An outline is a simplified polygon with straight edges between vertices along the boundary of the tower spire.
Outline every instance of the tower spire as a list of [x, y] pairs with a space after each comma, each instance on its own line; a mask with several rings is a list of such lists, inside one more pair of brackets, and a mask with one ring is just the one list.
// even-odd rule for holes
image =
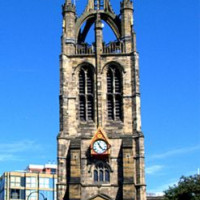
[[71, 0], [66, 0], [66, 4], [68, 5], [72, 3]]
[[72, 2], [72, 0], [66, 0], [64, 5], [63, 6], [63, 13], [66, 12], [74, 12], [75, 14], [75, 9], [76, 11], [75, 6]]
[[123, 0], [124, 3], [128, 3], [132, 1], [129, 0]]

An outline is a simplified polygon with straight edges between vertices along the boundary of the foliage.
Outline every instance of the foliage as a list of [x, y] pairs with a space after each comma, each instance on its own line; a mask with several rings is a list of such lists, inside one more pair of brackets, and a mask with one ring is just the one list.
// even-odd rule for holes
[[182, 176], [179, 181], [178, 184], [173, 186], [174, 187], [169, 187], [169, 189], [164, 192], [165, 194], [165, 200], [200, 200], [200, 175], [193, 175], [195, 176], [190, 176], [188, 177]]

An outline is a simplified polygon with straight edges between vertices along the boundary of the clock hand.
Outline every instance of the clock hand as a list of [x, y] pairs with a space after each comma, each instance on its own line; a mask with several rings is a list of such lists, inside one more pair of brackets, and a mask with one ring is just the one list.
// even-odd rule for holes
[[99, 143], [100, 142], [97, 142], [98, 146], [103, 150], [104, 150]]

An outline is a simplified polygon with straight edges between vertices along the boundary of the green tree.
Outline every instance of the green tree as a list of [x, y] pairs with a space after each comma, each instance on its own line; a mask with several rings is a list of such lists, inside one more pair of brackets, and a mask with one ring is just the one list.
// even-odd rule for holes
[[200, 200], [200, 175], [193, 175], [195, 176], [190, 176], [188, 177], [182, 176], [179, 181], [178, 184], [173, 186], [174, 187], [169, 187], [169, 189], [165, 191], [164, 192], [165, 200]]

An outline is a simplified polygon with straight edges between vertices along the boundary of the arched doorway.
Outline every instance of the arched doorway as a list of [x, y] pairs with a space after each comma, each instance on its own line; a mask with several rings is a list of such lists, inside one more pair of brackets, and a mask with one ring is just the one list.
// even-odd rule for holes
[[110, 197], [104, 194], [98, 194], [100, 195], [95, 195], [95, 196], [87, 200], [112, 200]]

